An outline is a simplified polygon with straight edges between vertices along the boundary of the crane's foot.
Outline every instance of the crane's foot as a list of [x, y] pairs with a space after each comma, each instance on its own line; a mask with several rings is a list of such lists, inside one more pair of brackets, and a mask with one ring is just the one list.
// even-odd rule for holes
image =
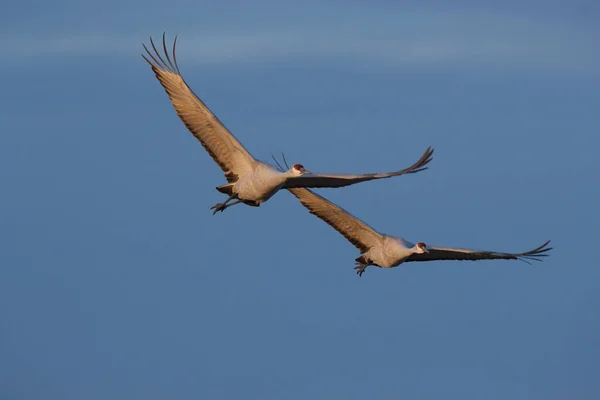
[[218, 203], [216, 204], [210, 208], [210, 209], [214, 210], [213, 215], [220, 211], [223, 212], [228, 206], [224, 203]]
[[365, 270], [367, 266], [368, 265], [360, 264], [359, 264], [354, 267], [354, 269], [356, 270], [357, 276], [358, 274], [360, 278], [361, 277]]

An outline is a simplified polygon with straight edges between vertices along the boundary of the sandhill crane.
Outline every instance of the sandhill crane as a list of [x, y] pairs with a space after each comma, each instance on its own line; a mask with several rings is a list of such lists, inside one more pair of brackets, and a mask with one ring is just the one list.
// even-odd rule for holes
[[507, 253], [454, 248], [430, 247], [420, 241], [416, 245], [402, 238], [381, 234], [340, 207], [308, 189], [302, 188], [288, 189], [309, 211], [331, 226], [340, 233], [360, 251], [361, 256], [355, 259], [356, 264], [354, 268], [361, 277], [367, 266], [372, 265], [384, 268], [392, 268], [406, 262], [445, 260], [472, 260], [497, 259], [520, 260], [525, 261], [530, 260], [541, 261], [541, 257], [547, 256], [546, 252], [552, 249], [548, 247], [549, 241], [534, 249], [523, 253]]
[[433, 149], [429, 147], [418, 161], [410, 167], [396, 172], [363, 174], [334, 174], [312, 173], [308, 171], [300, 164], [295, 164], [286, 171], [279, 171], [270, 165], [255, 159], [250, 154], [188, 86], [180, 73], [175, 54], [177, 36], [174, 41], [171, 54], [167, 49], [165, 34], [163, 34], [163, 58], [150, 37], [153, 53], [143, 44], [149, 58], [142, 54], [142, 56], [150, 65], [157, 78], [167, 93], [179, 117], [223, 171], [228, 183], [215, 189], [229, 196], [225, 202], [213, 205], [214, 214], [240, 202], [257, 207], [283, 188], [312, 187], [342, 187], [366, 181], [414, 173], [427, 169], [426, 165], [432, 160]]

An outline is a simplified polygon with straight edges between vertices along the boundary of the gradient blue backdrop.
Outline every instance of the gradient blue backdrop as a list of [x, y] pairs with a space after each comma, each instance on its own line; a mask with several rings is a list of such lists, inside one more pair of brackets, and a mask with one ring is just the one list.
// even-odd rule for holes
[[[303, 3], [110, 0], [94, 4], [60, 0], [56, 2], [12, 2], [0, 15], [0, 399], [7, 399], [497, 399], [600, 399], [600, 270], [595, 252], [599, 227], [600, 6], [594, 1], [507, 1], [495, 9], [476, 7], [474, 1], [443, 1]], [[219, 169], [180, 122], [163, 90], [141, 57], [141, 42], [164, 32], [180, 35], [179, 62], [186, 80], [256, 157], [266, 160], [284, 150], [289, 160], [323, 172], [372, 172], [404, 168], [418, 158], [428, 145], [436, 147], [435, 159], [425, 173], [320, 192], [381, 231], [432, 244], [504, 251], [524, 251], [552, 238], [555, 249], [545, 262], [532, 265], [507, 261], [414, 263], [392, 270], [369, 268], [361, 279], [352, 270], [357, 251], [330, 227], [311, 215], [284, 191], [259, 208], [237, 206], [213, 217], [208, 208], [224, 198], [213, 188], [225, 181]]]

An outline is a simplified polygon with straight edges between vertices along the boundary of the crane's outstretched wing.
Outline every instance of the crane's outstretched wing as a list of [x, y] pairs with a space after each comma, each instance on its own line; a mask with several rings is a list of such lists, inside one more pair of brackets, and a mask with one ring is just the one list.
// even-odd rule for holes
[[521, 253], [507, 253], [487, 251], [482, 251], [466, 249], [447, 248], [435, 247], [428, 247], [429, 253], [413, 254], [408, 257], [404, 262], [419, 261], [452, 260], [470, 260], [472, 261], [490, 259], [499, 259], [529, 261], [542, 261], [542, 257], [549, 256], [545, 253], [553, 249], [547, 246], [551, 241], [547, 241], [546, 243], [532, 250]]
[[296, 177], [291, 177], [286, 180], [283, 187], [288, 189], [295, 188], [310, 187], [315, 188], [322, 187], [326, 187], [330, 188], [347, 186], [366, 181], [393, 177], [405, 174], [410, 174], [422, 171], [429, 167], [425, 167], [432, 159], [432, 155], [434, 151], [430, 146], [420, 159], [410, 167], [397, 172], [362, 174], [355, 175], [349, 174], [331, 174], [309, 173]]
[[363, 253], [369, 250], [369, 248], [381, 242], [384, 238], [378, 232], [343, 209], [317, 194], [308, 189], [302, 188], [290, 188], [289, 191], [300, 200], [301, 204], [307, 208], [312, 213], [334, 228]]
[[171, 54], [172, 60], [167, 48], [165, 36], [163, 32], [163, 58], [150, 37], [150, 41], [153, 51], [151, 51], [143, 44], [149, 58], [142, 54], [143, 58], [149, 63], [156, 76], [168, 95], [177, 113], [188, 129], [200, 142], [206, 150], [223, 171], [229, 183], [237, 181], [238, 175], [249, 172], [256, 161], [241, 144], [198, 97], [194, 93], [186, 83], [180, 73], [177, 63], [175, 50], [177, 41], [177, 36], [174, 41]]

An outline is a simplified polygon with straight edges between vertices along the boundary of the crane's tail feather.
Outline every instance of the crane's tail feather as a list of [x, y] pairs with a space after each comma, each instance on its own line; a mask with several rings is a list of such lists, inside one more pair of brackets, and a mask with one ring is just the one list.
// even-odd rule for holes
[[227, 184], [217, 187], [216, 186], [216, 190], [227, 195], [231, 196], [233, 192], [233, 187], [234, 185], [230, 183], [231, 184]]

